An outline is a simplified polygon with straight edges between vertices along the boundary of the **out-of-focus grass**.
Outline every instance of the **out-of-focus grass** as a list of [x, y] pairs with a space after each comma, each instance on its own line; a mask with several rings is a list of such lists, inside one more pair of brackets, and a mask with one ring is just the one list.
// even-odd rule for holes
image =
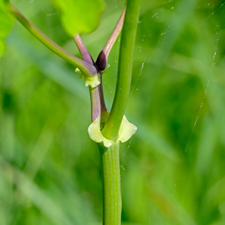
[[[224, 46], [225, 24], [224, 16], [225, 6], [224, 1], [197, 1], [193, 0], [155, 1], [143, 0], [137, 32], [132, 87], [126, 115], [138, 127], [138, 131], [130, 141], [121, 147], [121, 174], [123, 201], [122, 219], [124, 225], [195, 225], [200, 224], [220, 225], [225, 224], [225, 176], [224, 172], [225, 158], [225, 79]], [[0, 225], [33, 225], [37, 224], [50, 225], [56, 224], [94, 225], [101, 224], [102, 212], [102, 194], [100, 160], [97, 146], [88, 137], [87, 128], [90, 123], [90, 106], [88, 92], [83, 83], [74, 72], [74, 68], [52, 53], [32, 37], [20, 24], [16, 23], [12, 32], [7, 39], [8, 50], [0, 62], [1, 90], [0, 129]], [[61, 27], [57, 13], [48, 0], [16, 1], [16, 5], [31, 21], [51, 38], [73, 54], [79, 55], [74, 43], [65, 33]], [[106, 1], [106, 8], [99, 28], [91, 34], [81, 36], [95, 59], [107, 39], [123, 8], [123, 1]], [[108, 109], [113, 98], [116, 79], [119, 43], [117, 42], [109, 58], [110, 67], [103, 77]]]

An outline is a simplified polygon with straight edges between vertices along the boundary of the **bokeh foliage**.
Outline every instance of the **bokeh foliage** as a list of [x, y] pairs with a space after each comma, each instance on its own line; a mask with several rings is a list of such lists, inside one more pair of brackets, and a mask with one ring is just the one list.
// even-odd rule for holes
[[[85, 33], [90, 33], [94, 30], [93, 29], [97, 27], [99, 20], [99, 18], [103, 10], [103, 4], [102, 0], [81, 0], [83, 1], [75, 0], [66, 0], [62, 1], [58, 0], [52, 0], [61, 15], [61, 20], [64, 27], [68, 34], [72, 36], [78, 33], [78, 34]], [[84, 11], [89, 13], [83, 13]]]
[[[224, 43], [225, 31], [225, 5], [223, 1], [217, 0], [205, 1], [187, 0], [157, 1], [143, 0], [138, 27], [133, 70], [132, 88], [126, 115], [139, 129], [128, 143], [121, 146], [121, 173], [123, 204], [122, 220], [124, 225], [198, 225], [225, 225], [225, 176], [224, 172], [225, 158], [225, 79]], [[16, 22], [12, 32], [6, 40], [8, 49], [0, 60], [0, 89], [1, 93], [0, 126], [0, 225], [33, 225], [37, 224], [50, 225], [81, 225], [86, 224], [94, 225], [101, 224], [102, 212], [102, 196], [100, 158], [97, 146], [88, 137], [87, 128], [90, 123], [90, 107], [88, 90], [74, 72], [74, 68], [52, 53], [30, 35], [20, 24]], [[74, 42], [66, 35], [61, 26], [58, 13], [49, 1], [42, 0], [18, 1], [13, 2], [32, 22], [57, 43], [75, 55], [79, 56]], [[108, 1], [99, 27], [93, 34], [81, 36], [95, 59], [109, 36], [123, 8], [124, 1]], [[108, 109], [111, 104], [115, 88], [119, 43], [118, 41], [109, 58], [110, 67], [103, 77]]]
[[4, 38], [8, 35], [12, 27], [14, 20], [11, 15], [7, 12], [7, 6], [8, 1], [4, 0], [0, 0], [0, 22], [1, 26], [0, 35], [0, 57], [4, 52], [6, 48], [5, 41], [4, 43]]

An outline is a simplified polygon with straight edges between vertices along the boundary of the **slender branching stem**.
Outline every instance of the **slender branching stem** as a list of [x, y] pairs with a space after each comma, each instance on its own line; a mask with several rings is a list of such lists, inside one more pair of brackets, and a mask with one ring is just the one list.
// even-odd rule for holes
[[124, 20], [126, 9], [126, 7], [125, 7], [115, 27], [110, 37], [104, 47], [102, 51], [104, 52], [106, 56], [108, 56], [110, 51], [114, 44], [121, 31], [123, 26]]
[[[102, 81], [102, 76], [100, 71], [98, 71], [98, 73], [100, 77], [101, 83], [96, 87], [95, 88], [89, 87], [90, 96], [91, 100], [91, 115], [92, 121], [95, 121], [97, 117], [107, 111], [106, 109], [103, 92]], [[74, 36], [74, 40], [77, 46], [84, 61], [85, 61], [95, 66], [95, 64], [91, 55], [87, 49], [81, 38], [79, 34], [75, 35]]]
[[121, 223], [121, 217], [122, 203], [121, 196], [120, 171], [119, 148], [119, 144], [120, 143], [117, 142], [113, 143], [113, 145], [108, 148], [107, 149], [99, 144], [99, 146], [101, 154], [102, 161], [103, 181], [103, 190], [104, 194], [103, 203], [103, 225], [120, 225]]
[[[89, 86], [90, 97], [91, 103], [91, 117], [92, 121], [95, 121], [100, 114], [101, 112], [101, 102], [99, 92], [99, 88], [98, 86], [93, 88]], [[79, 34], [75, 35], [73, 37], [78, 49], [84, 61], [85, 61], [93, 65], [94, 67], [94, 62], [92, 57], [91, 55], [84, 44]]]
[[10, 12], [24, 27], [40, 41], [47, 47], [59, 56], [68, 62], [79, 68], [84, 74], [89, 76], [96, 75], [97, 73], [96, 67], [74, 56], [63, 49], [45, 35], [37, 28], [27, 19], [12, 5], [10, 5]]
[[123, 26], [124, 19], [125, 15], [126, 7], [125, 7], [114, 29], [112, 33], [104, 47], [100, 53], [97, 59], [96, 63], [98, 67], [101, 71], [105, 69], [107, 65], [108, 56], [114, 44], [120, 33]]
[[[135, 36], [139, 10], [141, 0], [128, 0], [127, 5], [122, 14], [113, 32], [100, 54], [95, 64], [91, 56], [79, 35], [75, 35], [74, 39], [83, 59], [82, 60], [72, 55], [64, 50], [45, 35], [21, 14], [14, 6], [10, 5], [10, 11], [13, 16], [32, 34], [52, 51], [70, 63], [77, 67], [86, 75], [90, 76], [98, 74], [102, 80], [101, 71], [105, 69], [108, 56], [122, 28], [124, 22], [120, 51], [118, 75], [116, 91], [113, 104], [112, 109], [108, 117], [103, 94], [102, 82], [95, 88], [90, 87], [90, 91], [92, 112], [92, 121], [95, 121], [98, 116], [104, 116], [106, 123], [102, 132], [105, 137], [112, 140], [116, 140], [127, 102], [130, 88], [132, 69], [132, 60]], [[108, 149], [100, 144], [99, 145], [102, 162], [104, 199], [103, 208], [103, 225], [121, 225], [121, 214], [122, 206], [120, 182], [119, 142], [115, 141]]]
[[134, 47], [136, 32], [137, 25], [141, 0], [127, 0], [127, 6], [121, 40], [119, 60], [118, 71], [117, 83], [115, 95], [111, 111], [107, 121], [104, 128], [102, 132], [105, 137], [112, 140], [116, 140], [118, 135], [119, 130], [125, 110], [127, 103], [130, 90], [132, 71], [133, 51]]
[[99, 116], [101, 115], [101, 102], [99, 92], [99, 84], [98, 86], [93, 88], [89, 86], [90, 97], [91, 101], [91, 117], [92, 121], [95, 121], [98, 117]]
[[94, 63], [93, 59], [91, 55], [84, 44], [79, 34], [74, 35], [73, 37], [78, 49], [79, 49], [81, 55], [83, 59], [83, 60], [93, 65], [94, 65]]
[[104, 97], [103, 88], [102, 79], [102, 75], [100, 71], [99, 74], [101, 82], [99, 86], [99, 91], [101, 103], [101, 112], [103, 113], [107, 112], [107, 110]]

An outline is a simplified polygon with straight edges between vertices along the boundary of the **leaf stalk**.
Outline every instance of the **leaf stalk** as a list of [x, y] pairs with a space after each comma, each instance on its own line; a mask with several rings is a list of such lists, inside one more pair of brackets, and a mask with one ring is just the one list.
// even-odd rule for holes
[[94, 66], [89, 63], [82, 60], [74, 56], [63, 49], [50, 39], [37, 28], [27, 19], [12, 5], [10, 5], [9, 8], [10, 12], [26, 29], [40, 41], [47, 47], [56, 54], [68, 62], [77, 67], [86, 75], [88, 76], [92, 76], [97, 74], [97, 70]]
[[114, 29], [107, 42], [102, 50], [98, 56], [96, 63], [100, 71], [104, 71], [107, 66], [108, 57], [111, 50], [122, 29], [123, 26], [126, 9], [126, 7], [125, 7]]

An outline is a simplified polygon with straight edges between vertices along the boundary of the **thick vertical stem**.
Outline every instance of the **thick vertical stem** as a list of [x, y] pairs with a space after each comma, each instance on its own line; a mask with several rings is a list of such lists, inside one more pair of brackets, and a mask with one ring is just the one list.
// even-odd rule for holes
[[133, 54], [136, 32], [138, 19], [141, 0], [128, 0], [127, 2], [126, 15], [125, 13], [124, 25], [122, 31], [119, 60], [117, 81], [116, 90], [112, 108], [109, 115], [108, 119], [102, 132], [105, 137], [112, 140], [117, 140], [118, 136], [119, 129], [124, 115], [127, 103], [130, 90], [131, 81], [132, 75], [132, 70]]
[[101, 146], [100, 145], [100, 150], [102, 159], [103, 181], [104, 202], [103, 203], [103, 225], [121, 225], [121, 213], [122, 207], [120, 177], [120, 172], [119, 151], [119, 143], [117, 142], [111, 146], [107, 149]]

